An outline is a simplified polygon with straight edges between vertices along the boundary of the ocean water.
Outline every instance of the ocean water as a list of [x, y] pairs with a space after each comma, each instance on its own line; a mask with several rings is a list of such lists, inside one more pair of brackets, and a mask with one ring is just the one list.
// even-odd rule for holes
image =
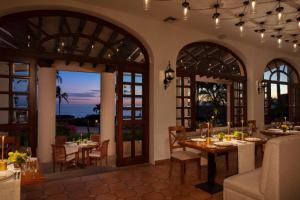
[[[61, 115], [72, 115], [76, 117], [85, 117], [87, 115], [95, 114], [97, 113], [93, 112], [93, 108], [96, 106], [93, 104], [61, 104]], [[58, 116], [58, 104], [56, 104], [56, 113]]]

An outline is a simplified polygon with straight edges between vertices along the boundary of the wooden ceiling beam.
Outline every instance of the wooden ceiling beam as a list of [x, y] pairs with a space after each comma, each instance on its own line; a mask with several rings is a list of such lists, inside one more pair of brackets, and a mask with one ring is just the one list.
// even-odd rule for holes
[[118, 32], [114, 31], [113, 31], [109, 38], [107, 42], [107, 46], [104, 46], [100, 51], [98, 55], [98, 57], [103, 57], [109, 49], [109, 47], [110, 49], [113, 42], [114, 42], [118, 35]]
[[[63, 30], [65, 22], [65, 18], [62, 16], [61, 15], [59, 22], [58, 30], [59, 34], [62, 34], [63, 32]], [[54, 47], [53, 48], [53, 52], [57, 51], [60, 45], [60, 38], [57, 38], [55, 41]]]
[[18, 44], [16, 40], [12, 37], [8, 35], [2, 31], [0, 29], [0, 35], [1, 41], [5, 43], [7, 45], [13, 48], [20, 48], [20, 44]]
[[[99, 24], [97, 24], [97, 25], [89, 42], [85, 49], [85, 51], [83, 53], [83, 57], [89, 56], [90, 53], [92, 49], [92, 44], [93, 46], [95, 42], [100, 35], [103, 29], [103, 26]], [[85, 63], [81, 62], [80, 61], [80, 66], [81, 66]]]
[[34, 24], [34, 23], [27, 19], [26, 22], [31, 26], [37, 29], [38, 30], [47, 37], [51, 37], [50, 36], [47, 32], [42, 29], [42, 26]]
[[88, 56], [84, 58], [80, 55], [66, 54], [68, 53], [62, 54], [52, 53], [42, 52], [38, 53], [34, 52], [20, 50], [16, 49], [6, 48], [0, 48], [0, 53], [1, 51], [3, 56], [7, 56], [13, 55], [21, 57], [26, 57], [39, 59], [60, 60], [70, 60], [76, 62], [81, 62], [83, 59], [85, 63], [99, 64], [103, 64], [121, 66], [128, 67], [133, 68], [131, 67], [136, 67], [140, 69], [142, 68], [146, 68], [147, 64], [143, 63], [139, 63], [116, 58], [115, 59], [111, 59], [99, 57], [90, 57]]
[[[75, 49], [77, 48], [78, 40], [79, 42], [79, 37], [74, 37], [72, 40], [72, 42], [70, 48], [69, 54], [73, 54]], [[80, 19], [77, 30], [77, 34], [78, 32], [79, 34], [82, 33], [86, 24], [86, 20], [82, 19]], [[66, 65], [68, 65], [70, 62], [71, 61], [67, 59], [66, 61]]]

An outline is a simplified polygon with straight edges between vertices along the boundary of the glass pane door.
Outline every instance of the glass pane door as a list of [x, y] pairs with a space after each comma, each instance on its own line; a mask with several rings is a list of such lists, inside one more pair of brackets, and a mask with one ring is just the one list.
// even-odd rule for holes
[[117, 114], [118, 118], [117, 137], [118, 144], [117, 151], [118, 158], [117, 159], [117, 165], [121, 166], [126, 165], [140, 163], [144, 162], [148, 162], [148, 116], [147, 93], [146, 82], [146, 78], [144, 74], [140, 72], [118, 72], [118, 85], [117, 100], [118, 98]]

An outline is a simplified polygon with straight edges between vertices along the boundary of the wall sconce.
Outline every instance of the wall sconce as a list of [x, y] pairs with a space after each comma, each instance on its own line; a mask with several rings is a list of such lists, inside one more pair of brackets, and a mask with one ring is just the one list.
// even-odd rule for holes
[[258, 94], [260, 94], [264, 92], [266, 87], [267, 87], [267, 82], [263, 80], [259, 80], [261, 81], [257, 81], [257, 90]]
[[175, 72], [171, 67], [170, 62], [170, 60], [166, 70], [165, 71], [165, 77], [163, 83], [164, 83], [164, 87], [166, 90], [172, 80], [174, 79], [174, 72]]

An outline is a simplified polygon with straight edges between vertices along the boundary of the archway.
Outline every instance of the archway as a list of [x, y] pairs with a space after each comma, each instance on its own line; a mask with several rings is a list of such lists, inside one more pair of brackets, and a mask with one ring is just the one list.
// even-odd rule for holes
[[[0, 78], [1, 82], [6, 84], [6, 88], [0, 88], [0, 93], [6, 101], [1, 104], [0, 112], [2, 120], [0, 126], [0, 130], [6, 132], [10, 135], [17, 135], [23, 132], [34, 152], [37, 146], [37, 108], [36, 95], [37, 91], [36, 72], [38, 67], [50, 67], [54, 61], [62, 61], [67, 65], [73, 65], [97, 67], [103, 72], [112, 73], [116, 72], [117, 76], [116, 87], [117, 107], [116, 118], [117, 164], [121, 165], [144, 162], [148, 162], [149, 156], [149, 148], [148, 139], [149, 131], [148, 125], [149, 117], [148, 92], [149, 58], [145, 48], [141, 42], [125, 30], [101, 19], [81, 13], [59, 10], [37, 10], [12, 14], [0, 18], [0, 59], [1, 63]], [[17, 79], [22, 79], [27, 83], [25, 91], [14, 91], [12, 86]], [[125, 141], [130, 143], [130, 154], [125, 156], [123, 150]], [[18, 108], [14, 101], [16, 96], [24, 100], [25, 104]], [[136, 150], [138, 143], [140, 151]]]
[[271, 122], [284, 120], [284, 118], [293, 122], [298, 121], [299, 117], [299, 74], [292, 65], [285, 61], [280, 59], [275, 59], [268, 63], [265, 69], [263, 77], [263, 81], [265, 82], [264, 99], [264, 108], [265, 124], [270, 124]]
[[[197, 123], [201, 123], [205, 120], [210, 120], [211, 116], [218, 117], [222, 111], [223, 115], [221, 121], [231, 121], [234, 126], [239, 125], [242, 119], [246, 121], [247, 117], [247, 76], [245, 67], [241, 59], [229, 49], [217, 44], [209, 42], [195, 42], [183, 47], [179, 53], [177, 60], [177, 109], [177, 124], [182, 125], [193, 130], [197, 127]], [[219, 102], [225, 100], [225, 103], [216, 105], [213, 107], [219, 107], [220, 109], [211, 113], [207, 112], [210, 116], [202, 116], [202, 119], [199, 118], [199, 99], [204, 90], [207, 94], [206, 99], [211, 99], [211, 102]], [[211, 97], [211, 92], [218, 94], [220, 94], [220, 98]], [[208, 87], [216, 91], [209, 91]], [[224, 117], [224, 109], [226, 113]]]

